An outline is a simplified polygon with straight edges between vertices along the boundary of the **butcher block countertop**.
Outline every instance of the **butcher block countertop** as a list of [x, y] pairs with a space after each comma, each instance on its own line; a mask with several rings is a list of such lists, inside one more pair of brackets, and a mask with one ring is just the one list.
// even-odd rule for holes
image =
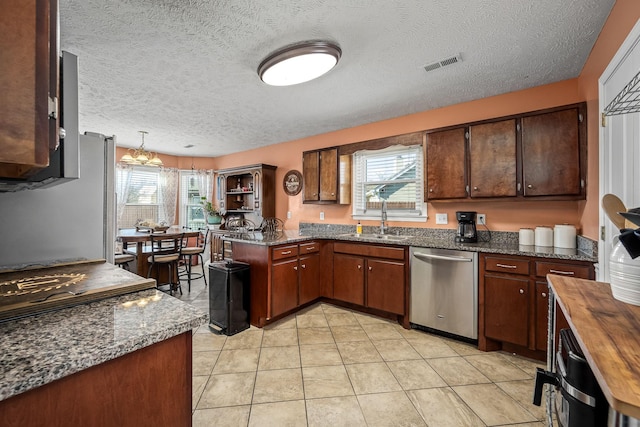
[[594, 373], [610, 406], [619, 413], [636, 418], [640, 418], [640, 306], [636, 306], [619, 301], [613, 298], [609, 284], [600, 282], [571, 278], [549, 274], [547, 278], [561, 309], [568, 321], [590, 366]]

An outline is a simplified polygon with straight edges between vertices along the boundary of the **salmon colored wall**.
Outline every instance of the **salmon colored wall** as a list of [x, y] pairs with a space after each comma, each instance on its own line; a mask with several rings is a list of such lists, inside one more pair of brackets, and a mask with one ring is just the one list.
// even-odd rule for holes
[[579, 91], [581, 98], [587, 101], [587, 111], [588, 119], [587, 128], [589, 145], [588, 172], [588, 181], [592, 184], [587, 187], [587, 200], [580, 205], [580, 218], [583, 228], [583, 234], [595, 240], [598, 240], [599, 214], [600, 205], [599, 196], [599, 146], [600, 118], [598, 93], [599, 89], [598, 80], [629, 33], [640, 17], [640, 0], [617, 0], [601, 32], [579, 77]]

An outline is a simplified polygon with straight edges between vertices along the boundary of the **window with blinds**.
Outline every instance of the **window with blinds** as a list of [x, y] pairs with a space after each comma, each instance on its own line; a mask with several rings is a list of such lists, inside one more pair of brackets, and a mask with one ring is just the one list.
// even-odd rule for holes
[[[142, 168], [134, 168], [130, 173], [130, 184], [122, 217], [118, 224], [119, 228], [129, 228], [134, 227], [139, 220], [152, 220], [155, 222], [160, 222], [159, 213], [159, 174], [157, 170], [153, 170]], [[116, 179], [124, 179], [119, 174]]]
[[401, 220], [426, 220], [426, 208], [424, 203], [423, 176], [423, 159], [422, 146], [394, 146], [381, 150], [365, 150], [354, 153], [353, 158], [353, 180], [354, 184], [353, 193], [353, 216], [357, 219], [380, 219], [382, 201], [387, 200], [387, 214], [390, 219]]
[[206, 222], [199, 195], [198, 182], [197, 174], [192, 171], [186, 171], [180, 171], [180, 205], [179, 218], [180, 224], [194, 230], [205, 228]]

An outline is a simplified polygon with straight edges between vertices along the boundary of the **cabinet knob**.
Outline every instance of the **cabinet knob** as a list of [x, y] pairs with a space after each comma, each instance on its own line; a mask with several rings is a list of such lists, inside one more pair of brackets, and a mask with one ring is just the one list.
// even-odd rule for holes
[[522, 294], [524, 294], [524, 290], [523, 289], [519, 289], [519, 293]]
[[301, 264], [301, 268], [304, 269], [306, 268], [305, 264]]
[[433, 189], [432, 188], [428, 190], [430, 191], [428, 192], [433, 193]]
[[298, 267], [297, 266], [292, 267], [295, 268], [293, 269], [297, 271], [298, 269]]
[[356, 267], [360, 270], [362, 267], [363, 266], [359, 265]]
[[335, 196], [335, 193], [331, 193], [331, 196]]
[[547, 297], [547, 294], [544, 292], [542, 292], [541, 295], [544, 299], [545, 298]]
[[473, 189], [474, 191], [478, 191], [478, 187], [476, 186], [474, 186]]
[[368, 268], [369, 271], [372, 271], [372, 267], [370, 265]]
[[527, 188], [532, 189], [533, 187], [530, 183], [529, 185], [528, 183]]

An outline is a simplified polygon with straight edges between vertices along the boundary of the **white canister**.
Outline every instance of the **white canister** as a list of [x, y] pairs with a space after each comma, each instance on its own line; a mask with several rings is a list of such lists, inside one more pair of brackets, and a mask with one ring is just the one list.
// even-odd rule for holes
[[553, 229], [549, 227], [545, 226], [539, 226], [535, 228], [534, 239], [535, 237], [535, 245], [541, 247], [553, 247], [554, 242], [553, 235]]
[[519, 231], [519, 245], [533, 246], [535, 245], [534, 230], [530, 228], [521, 228]]
[[553, 246], [558, 248], [575, 249], [576, 247], [576, 227], [572, 225], [566, 224], [560, 224], [554, 226], [554, 244]]

